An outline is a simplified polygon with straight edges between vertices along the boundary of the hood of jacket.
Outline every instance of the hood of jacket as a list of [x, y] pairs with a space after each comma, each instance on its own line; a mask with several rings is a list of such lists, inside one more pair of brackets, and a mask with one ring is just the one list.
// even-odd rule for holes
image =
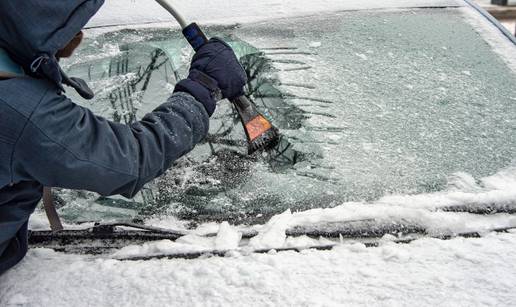
[[82, 29], [103, 4], [105, 0], [65, 0], [61, 1], [51, 0], [0, 0], [0, 48], [4, 49], [15, 62], [20, 65], [27, 74], [36, 77], [49, 79], [62, 89], [62, 83], [75, 88], [81, 96], [88, 99], [92, 98], [93, 94], [84, 81], [76, 78], [70, 78], [62, 71], [55, 54], [67, 45]]

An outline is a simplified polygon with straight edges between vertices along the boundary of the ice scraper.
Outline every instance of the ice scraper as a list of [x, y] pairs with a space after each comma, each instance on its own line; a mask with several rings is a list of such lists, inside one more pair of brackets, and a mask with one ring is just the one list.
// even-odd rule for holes
[[[251, 154], [259, 150], [265, 150], [273, 148], [278, 143], [279, 137], [277, 128], [272, 125], [270, 121], [266, 119], [263, 115], [259, 113], [255, 105], [246, 96], [241, 96], [231, 100], [238, 112], [246, 134], [248, 146], [248, 153]], [[195, 51], [198, 51], [204, 44], [208, 42], [207, 38], [200, 28], [196, 23], [187, 23], [184, 19], [168, 0], [156, 0], [160, 5], [173, 15], [180, 25], [183, 33], [186, 38]]]

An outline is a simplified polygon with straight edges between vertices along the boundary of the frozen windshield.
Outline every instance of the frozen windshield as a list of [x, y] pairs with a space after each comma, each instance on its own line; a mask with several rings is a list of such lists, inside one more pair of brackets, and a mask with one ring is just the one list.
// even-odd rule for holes
[[[372, 201], [389, 194], [420, 194], [444, 189], [451, 175], [458, 172], [470, 174], [474, 178], [489, 176], [510, 165], [516, 156], [516, 74], [467, 22], [460, 9], [413, 9], [407, 10], [345, 12], [333, 15], [286, 19], [233, 27], [208, 28], [208, 34], [222, 36], [232, 44], [246, 69], [250, 80], [246, 91], [260, 109], [279, 127], [283, 136], [279, 146], [269, 154], [247, 156], [244, 133], [237, 116], [229, 102], [222, 101], [211, 122], [210, 135], [165, 175], [151, 183], [133, 200], [100, 197], [86, 192], [59, 191], [58, 196], [64, 202], [60, 212], [69, 221], [144, 219], [154, 214], [170, 214], [197, 221], [218, 220], [249, 223], [260, 221], [289, 208], [293, 210], [336, 206], [349, 201]], [[76, 101], [117, 122], [130, 123], [165, 101], [177, 81], [186, 75], [192, 52], [178, 31], [163, 29], [140, 29], [111, 32], [87, 40], [76, 56], [64, 64], [68, 73], [88, 80], [98, 97], [90, 102]]]

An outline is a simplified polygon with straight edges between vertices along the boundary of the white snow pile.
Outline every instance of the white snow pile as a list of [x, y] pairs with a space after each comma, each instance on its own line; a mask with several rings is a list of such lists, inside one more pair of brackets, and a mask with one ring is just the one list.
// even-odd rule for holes
[[266, 306], [368, 306], [372, 305], [421, 306], [443, 305], [450, 306], [510, 306], [516, 299], [514, 288], [516, 281], [516, 233], [490, 235], [477, 239], [456, 239], [448, 241], [424, 239], [405, 245], [386, 243], [377, 248], [367, 248], [360, 243], [342, 245], [330, 251], [318, 251], [288, 252], [230, 257], [216, 257], [192, 260], [158, 260], [130, 262], [76, 255], [65, 255], [46, 249], [31, 250], [23, 262], [0, 278], [0, 306]]
[[230, 226], [227, 222], [220, 223], [220, 225], [216, 236], [212, 238], [193, 233], [184, 236], [175, 241], [165, 240], [154, 242], [146, 243], [140, 246], [138, 245], [131, 245], [123, 248], [111, 255], [115, 258], [123, 258], [139, 256], [148, 256], [170, 254], [200, 252], [207, 252], [213, 250], [225, 251], [237, 249], [242, 236], [242, 234], [234, 228]]
[[[305, 306], [364, 306], [375, 305], [426, 306], [437, 305], [460, 306], [511, 305], [516, 299], [513, 288], [516, 283], [516, 232], [490, 233], [490, 229], [507, 226], [516, 226], [516, 222], [510, 215], [498, 214], [488, 216], [438, 211], [439, 206], [466, 204], [473, 201], [477, 204], [512, 202], [516, 199], [516, 168], [509, 168], [491, 176], [474, 181], [469, 175], [460, 173], [451, 178], [448, 190], [431, 194], [387, 196], [374, 203], [347, 203], [332, 209], [316, 209], [303, 212], [285, 212], [274, 217], [266, 224], [253, 226], [260, 233], [248, 242], [241, 240], [240, 229], [225, 223], [203, 225], [175, 242], [165, 240], [137, 246], [129, 246], [111, 255], [96, 256], [61, 254], [48, 249], [32, 249], [20, 265], [0, 277], [0, 306], [186, 306], [223, 306], [227, 305], [242, 306], [298, 305]], [[267, 254], [245, 253], [245, 248], [269, 248], [311, 246], [335, 242], [305, 237], [291, 238], [284, 233], [290, 227], [328, 221], [350, 221], [362, 218], [389, 219], [407, 219], [418, 222], [434, 231], [486, 230], [482, 238], [458, 238], [446, 241], [428, 238], [420, 239], [408, 244], [396, 244], [386, 239], [380, 241], [380, 247], [367, 248], [360, 242], [344, 241], [328, 251], [304, 250], [300, 252], [271, 252]], [[191, 260], [177, 259], [171, 260], [121, 261], [120, 258], [172, 253], [200, 252], [214, 249], [243, 251], [228, 253], [223, 257], [203, 257]], [[165, 218], [158, 223], [162, 228], [168, 224]], [[170, 223], [178, 227], [179, 222], [172, 218]], [[218, 235], [211, 237], [203, 236], [215, 231]]]
[[[349, 202], [334, 208], [321, 208], [293, 213], [289, 210], [273, 217], [265, 225], [255, 225], [250, 228], [258, 231], [258, 235], [254, 237], [248, 242], [241, 240], [241, 232], [246, 230], [230, 226], [227, 222], [218, 225], [212, 223], [205, 225], [174, 242], [164, 241], [137, 246], [129, 246], [116, 253], [115, 257], [146, 256], [150, 255], [213, 250], [223, 251], [236, 250], [246, 253], [250, 250], [295, 247], [305, 248], [328, 243], [325, 239], [314, 240], [306, 237], [298, 238], [287, 238], [286, 230], [298, 226], [308, 226], [327, 223], [342, 223], [358, 221], [372, 221], [390, 223], [403, 223], [423, 227], [428, 233], [436, 235], [450, 235], [471, 232], [488, 233], [492, 230], [516, 226], [516, 216], [505, 213], [482, 215], [465, 212], [454, 212], [442, 211], [441, 208], [450, 208], [460, 206], [471, 206], [482, 207], [494, 204], [501, 205], [513, 205], [516, 201], [516, 167], [511, 166], [491, 176], [476, 180], [470, 175], [465, 173], [458, 173], [450, 177], [447, 190], [428, 194], [410, 195], [396, 195], [386, 196], [372, 203]], [[159, 226], [167, 228], [177, 227], [178, 222], [173, 217], [168, 225], [165, 218], [159, 222]], [[203, 236], [213, 232], [218, 234], [212, 237]]]
[[252, 238], [250, 242], [250, 246], [254, 248], [275, 248], [282, 247], [285, 242], [286, 238], [286, 231], [290, 225], [292, 220], [292, 215], [289, 209], [283, 213], [279, 215], [273, 217], [267, 224], [263, 226], [260, 232], [257, 236]]

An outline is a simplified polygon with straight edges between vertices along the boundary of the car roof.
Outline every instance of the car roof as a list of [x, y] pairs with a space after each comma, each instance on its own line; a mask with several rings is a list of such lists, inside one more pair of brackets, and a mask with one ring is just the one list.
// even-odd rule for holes
[[[194, 0], [192, 1], [174, 1], [173, 3], [185, 18], [205, 24], [225, 24], [246, 23], [278, 18], [284, 18], [330, 12], [352, 10], [363, 10], [409, 8], [454, 7], [468, 6], [465, 0], [370, 0], [366, 1], [360, 0], [334, 1], [292, 0], [284, 0], [258, 1], [250, 2], [246, 1], [214, 0], [206, 1]], [[87, 27], [102, 27], [122, 25], [133, 25], [174, 21], [170, 15], [165, 11], [153, 0], [141, 0], [133, 1], [129, 4], [123, 0], [112, 0], [106, 2], [100, 11], [89, 23]]]

